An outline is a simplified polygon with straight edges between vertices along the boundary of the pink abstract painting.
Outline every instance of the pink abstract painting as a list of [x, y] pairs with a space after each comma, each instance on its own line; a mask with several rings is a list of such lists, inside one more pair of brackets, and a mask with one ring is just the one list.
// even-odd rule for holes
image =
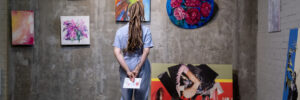
[[64, 45], [88, 45], [90, 44], [90, 40], [89, 23], [89, 16], [61, 16], [61, 44]]
[[11, 11], [12, 17], [12, 45], [33, 45], [34, 43], [34, 12], [32, 11]]

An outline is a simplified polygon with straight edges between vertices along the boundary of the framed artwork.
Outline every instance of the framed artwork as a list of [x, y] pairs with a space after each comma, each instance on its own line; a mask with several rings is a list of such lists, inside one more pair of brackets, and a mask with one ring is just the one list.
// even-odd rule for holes
[[158, 63], [154, 63], [150, 65], [152, 69], [151, 76], [151, 100], [191, 100], [189, 99], [196, 100], [233, 100], [232, 65], [224, 64], [186, 64], [188, 65], [182, 64], [170, 64]]
[[89, 45], [90, 43], [90, 37], [89, 20], [89, 16], [61, 16], [61, 45]]
[[193, 29], [201, 27], [208, 23], [212, 18], [214, 15], [214, 9], [215, 3], [214, 5], [214, 0], [167, 0], [167, 2], [166, 7], [168, 16], [172, 23], [181, 28], [189, 29]]
[[[116, 21], [129, 21], [128, 11], [130, 7], [133, 3], [137, 2], [137, 0], [115, 0], [115, 17]], [[144, 8], [144, 13], [145, 21], [150, 21], [150, 14], [151, 0], [140, 0], [138, 1], [143, 2]]]
[[300, 46], [300, 44], [299, 37], [300, 39], [299, 32], [299, 28], [295, 28], [297, 29], [291, 29], [290, 32], [288, 45], [287, 56], [285, 73], [284, 88], [283, 96], [283, 100], [297, 100], [298, 96], [298, 93], [299, 87], [297, 87], [297, 85], [300, 81], [300, 79], [297, 77], [300, 72], [300, 53], [297, 52]]
[[276, 32], [280, 31], [280, 0], [268, 0], [268, 5], [269, 3], [268, 10], [268, 32]]
[[13, 10], [12, 12], [11, 10], [12, 22], [12, 45], [34, 45], [34, 12], [32, 11], [17, 11]]

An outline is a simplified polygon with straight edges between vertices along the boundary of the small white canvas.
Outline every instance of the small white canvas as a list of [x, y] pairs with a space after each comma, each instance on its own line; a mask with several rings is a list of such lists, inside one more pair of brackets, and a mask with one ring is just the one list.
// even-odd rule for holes
[[89, 45], [90, 43], [90, 37], [89, 20], [89, 16], [61, 16], [61, 44], [64, 45]]
[[268, 5], [269, 3], [268, 8], [268, 32], [276, 32], [281, 31], [280, 28], [280, 0], [268, 0]]
[[141, 84], [141, 80], [143, 79], [140, 78], [136, 78], [135, 77], [134, 82], [130, 81], [130, 79], [129, 78], [125, 78], [123, 86], [123, 88], [135, 89], [139, 89]]

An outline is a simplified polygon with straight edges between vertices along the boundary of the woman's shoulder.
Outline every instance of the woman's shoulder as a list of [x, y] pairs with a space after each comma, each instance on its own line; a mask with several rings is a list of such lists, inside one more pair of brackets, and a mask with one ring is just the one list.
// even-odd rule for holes
[[149, 26], [143, 25], [142, 24], [143, 33], [151, 32], [150, 31], [150, 30]]
[[147, 25], [143, 25], [142, 23], [142, 29], [150, 30], [149, 26]]
[[128, 24], [125, 25], [121, 27], [117, 30], [116, 34], [123, 34], [127, 32], [128, 32]]
[[117, 30], [119, 31], [128, 31], [129, 25], [130, 24], [126, 24], [124, 25]]

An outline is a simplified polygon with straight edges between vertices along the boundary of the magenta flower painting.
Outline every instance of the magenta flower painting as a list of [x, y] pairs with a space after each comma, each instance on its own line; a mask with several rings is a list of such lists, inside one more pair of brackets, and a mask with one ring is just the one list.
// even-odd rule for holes
[[61, 16], [61, 44], [64, 45], [89, 45], [90, 43], [90, 39], [89, 22], [89, 16]]
[[167, 6], [166, 4], [168, 16], [172, 23], [179, 27], [187, 29], [193, 29], [201, 27], [205, 25], [214, 17], [216, 10], [212, 9], [217, 6], [215, 5], [214, 4], [214, 0], [167, 0]]

